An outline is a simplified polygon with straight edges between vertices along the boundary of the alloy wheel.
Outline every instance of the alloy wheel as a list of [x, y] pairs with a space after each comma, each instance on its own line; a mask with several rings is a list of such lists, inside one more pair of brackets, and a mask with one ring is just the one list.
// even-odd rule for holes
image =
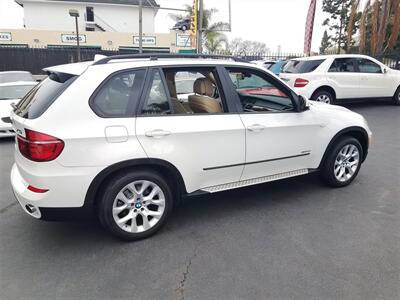
[[165, 209], [165, 196], [161, 188], [156, 183], [146, 180], [139, 180], [131, 183], [122, 188], [115, 198], [113, 203], [112, 212], [115, 223], [123, 230], [130, 233], [138, 233], [147, 231], [155, 226], [163, 216]]
[[355, 145], [351, 144], [347, 144], [340, 150], [335, 160], [334, 169], [334, 174], [337, 180], [341, 182], [345, 182], [351, 179], [354, 175], [359, 165], [360, 161], [360, 154], [358, 149]]
[[318, 96], [316, 100], [316, 101], [325, 103], [330, 104], [331, 102], [331, 100], [329, 96], [325, 94], [322, 94]]

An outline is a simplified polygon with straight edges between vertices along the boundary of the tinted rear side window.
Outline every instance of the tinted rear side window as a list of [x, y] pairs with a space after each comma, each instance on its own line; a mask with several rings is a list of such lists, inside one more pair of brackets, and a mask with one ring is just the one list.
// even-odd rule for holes
[[131, 70], [118, 73], [109, 78], [92, 97], [90, 101], [90, 105], [92, 109], [98, 116], [107, 118], [124, 117], [128, 117], [133, 115], [134, 107], [138, 102], [144, 79], [145, 74], [145, 70]]
[[17, 107], [14, 111], [16, 114], [24, 118], [30, 119], [34, 119], [40, 117], [51, 105], [66, 88], [72, 83], [76, 76], [70, 74], [60, 73], [52, 73], [44, 80], [33, 88], [17, 105]]
[[292, 60], [288, 62], [285, 66], [283, 70], [284, 73], [296, 73], [294, 74], [308, 73], [312, 72], [321, 65], [321, 63], [325, 61], [324, 59], [320, 60]]

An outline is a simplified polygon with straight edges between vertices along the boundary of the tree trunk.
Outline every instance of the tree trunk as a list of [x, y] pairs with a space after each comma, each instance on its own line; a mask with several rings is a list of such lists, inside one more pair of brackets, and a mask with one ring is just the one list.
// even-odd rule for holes
[[372, 22], [372, 28], [371, 47], [371, 54], [374, 55], [375, 55], [377, 51], [378, 35], [378, 23], [379, 17], [380, 3], [377, 1], [375, 1], [373, 5]]
[[379, 23], [378, 38], [377, 42], [376, 53], [380, 54], [382, 52], [383, 46], [386, 36], [386, 34], [389, 22], [390, 10], [392, 2], [391, 0], [383, 0], [382, 2], [382, 6], [379, 19]]
[[347, 29], [347, 35], [346, 48], [346, 52], [350, 52], [349, 51], [351, 47], [351, 43], [353, 34], [353, 30], [355, 26], [355, 18], [360, 1], [361, 0], [354, 0], [352, 5], [351, 12]]
[[391, 36], [390, 36], [388, 44], [389, 49], [393, 49], [395, 46], [400, 35], [400, 0], [394, 0], [393, 7], [395, 13], [394, 14], [394, 18]]
[[360, 22], [360, 34], [359, 49], [360, 53], [364, 53], [366, 44], [366, 27], [367, 17], [370, 5], [370, 0], [368, 0], [366, 4], [365, 5]]

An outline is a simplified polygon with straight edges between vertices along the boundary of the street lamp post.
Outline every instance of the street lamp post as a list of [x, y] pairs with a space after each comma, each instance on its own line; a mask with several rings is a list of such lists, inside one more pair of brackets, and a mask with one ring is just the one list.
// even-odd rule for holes
[[76, 33], [77, 47], [77, 61], [80, 62], [81, 58], [80, 53], [80, 49], [79, 34], [78, 23], [79, 11], [75, 9], [71, 9], [70, 8], [69, 13], [70, 16], [75, 18]]

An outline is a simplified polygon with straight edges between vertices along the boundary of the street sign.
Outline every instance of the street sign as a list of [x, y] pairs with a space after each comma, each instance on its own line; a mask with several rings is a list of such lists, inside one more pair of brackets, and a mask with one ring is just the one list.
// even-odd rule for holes
[[176, 46], [179, 47], [191, 47], [191, 38], [190, 34], [183, 34], [177, 33], [176, 36]]
[[[145, 45], [156, 45], [156, 37], [154, 36], [142, 36], [142, 44]], [[133, 44], [139, 44], [139, 36], [133, 36]]]
[[11, 41], [12, 39], [12, 34], [9, 32], [0, 32], [0, 41]]
[[[61, 34], [61, 39], [62, 43], [72, 43], [76, 44], [77, 42], [77, 36], [73, 34]], [[79, 35], [79, 42], [82, 43], [86, 43], [86, 35]]]

